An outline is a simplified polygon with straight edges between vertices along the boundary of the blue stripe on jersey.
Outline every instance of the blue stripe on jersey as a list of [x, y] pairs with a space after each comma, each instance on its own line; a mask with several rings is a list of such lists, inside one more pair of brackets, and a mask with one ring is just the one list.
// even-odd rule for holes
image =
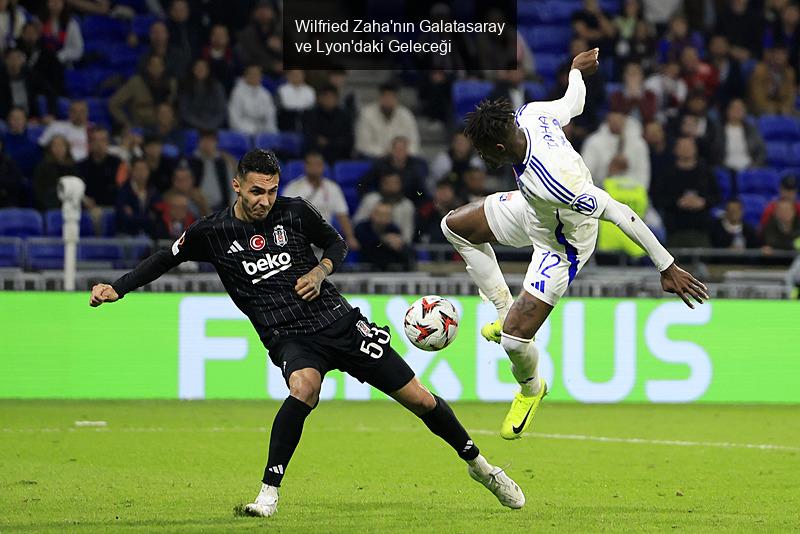
[[570, 199], [567, 198], [561, 193], [550, 185], [546, 177], [538, 167], [534, 165], [533, 160], [529, 164], [529, 168], [537, 175], [545, 188], [558, 200], [568, 205], [570, 204]]
[[563, 222], [561, 221], [557, 209], [556, 213], [556, 217], [559, 223], [555, 230], [555, 235], [558, 243], [563, 245], [570, 265], [568, 271], [568, 286], [573, 281], [577, 273], [579, 261], [577, 257], [578, 253], [577, 249], [567, 241], [566, 237], [563, 232]]
[[575, 198], [575, 195], [571, 192], [563, 185], [554, 178], [547, 170], [543, 163], [534, 156], [532, 156], [531, 164], [537, 164], [542, 172], [544, 173], [551, 186], [555, 189], [559, 190], [562, 194], [571, 200]]
[[522, 165], [523, 165], [523, 168], [527, 166], [529, 161], [532, 154], [532, 139], [529, 132], [525, 127], [521, 127], [526, 137], [528, 147], [527, 145], [526, 155]]

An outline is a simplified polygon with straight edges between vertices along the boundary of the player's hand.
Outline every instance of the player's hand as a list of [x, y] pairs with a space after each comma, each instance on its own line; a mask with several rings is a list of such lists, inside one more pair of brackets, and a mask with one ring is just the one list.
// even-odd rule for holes
[[299, 278], [295, 286], [295, 290], [300, 297], [305, 301], [312, 301], [320, 295], [321, 288], [321, 284], [325, 277], [324, 272], [318, 267], [315, 268]]
[[583, 52], [577, 55], [573, 60], [571, 68], [579, 70], [584, 77], [593, 74], [597, 71], [599, 64], [598, 58], [599, 54], [599, 48], [595, 48], [588, 51]]
[[668, 268], [661, 272], [661, 281], [662, 289], [666, 292], [677, 294], [690, 308], [694, 309], [694, 305], [691, 301], [690, 297], [701, 304], [709, 298], [707, 291], [707, 287], [696, 279], [688, 272], [680, 268], [673, 262]]
[[118, 300], [119, 296], [112, 286], [108, 284], [96, 284], [92, 289], [89, 303], [91, 307], [96, 307], [106, 302], [110, 303]]

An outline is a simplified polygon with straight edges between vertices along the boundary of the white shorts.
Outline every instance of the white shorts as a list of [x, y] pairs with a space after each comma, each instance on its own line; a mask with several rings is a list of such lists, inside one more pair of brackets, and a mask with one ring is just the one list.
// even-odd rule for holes
[[577, 274], [588, 261], [594, 251], [597, 233], [598, 220], [571, 212], [560, 215], [567, 224], [559, 224], [550, 232], [538, 221], [535, 213], [519, 191], [490, 194], [484, 202], [484, 211], [490, 228], [499, 243], [517, 248], [532, 246], [534, 250], [523, 284], [525, 290], [538, 299], [550, 305], [555, 306]]

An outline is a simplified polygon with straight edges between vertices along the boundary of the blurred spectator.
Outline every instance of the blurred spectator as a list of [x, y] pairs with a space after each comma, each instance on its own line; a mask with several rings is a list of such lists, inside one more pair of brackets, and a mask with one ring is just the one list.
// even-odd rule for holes
[[672, 121], [672, 129], [674, 137], [688, 136], [694, 138], [697, 144], [699, 157], [710, 164], [721, 160], [721, 155], [714, 151], [720, 147], [719, 139], [722, 135], [722, 129], [713, 112], [708, 112], [708, 102], [702, 91], [696, 91], [689, 94], [681, 113], [677, 120]]
[[355, 236], [352, 224], [349, 215], [349, 209], [341, 188], [335, 181], [323, 176], [324, 166], [324, 161], [321, 154], [314, 152], [308, 152], [305, 157], [305, 174], [288, 183], [282, 193], [286, 197], [302, 197], [315, 206], [325, 220], [332, 224], [336, 224], [341, 230], [351, 250], [359, 250], [359, 244]]
[[441, 70], [421, 71], [420, 74], [417, 89], [422, 115], [432, 120], [445, 124], [449, 123], [452, 119], [452, 85], [456, 76], [451, 72]]
[[633, 117], [643, 123], [649, 122], [654, 119], [657, 111], [657, 99], [655, 94], [650, 90], [644, 88], [644, 74], [640, 65], [636, 63], [628, 63], [625, 67], [623, 73], [623, 89], [610, 94], [610, 108]]
[[528, 92], [524, 84], [524, 72], [519, 68], [517, 69], [503, 70], [497, 71], [497, 76], [494, 88], [488, 97], [488, 99], [492, 100], [500, 98], [505, 98], [510, 101], [515, 110], [527, 103], [535, 100], [532, 94]]
[[171, 185], [173, 172], [177, 163], [175, 160], [163, 155], [163, 142], [160, 137], [150, 134], [145, 137], [143, 147], [144, 155], [144, 159], [148, 166], [149, 170], [148, 180], [150, 185], [156, 188], [159, 193], [166, 191]]
[[713, 96], [719, 83], [718, 75], [714, 67], [701, 60], [699, 54], [698, 49], [692, 46], [685, 46], [681, 52], [680, 58], [683, 77], [690, 93], [702, 91], [705, 97], [709, 99]]
[[72, 17], [70, 8], [64, 5], [64, 0], [46, 0], [46, 7], [41, 11], [42, 31], [42, 37], [44, 46], [54, 53], [60, 62], [65, 65], [70, 65], [80, 60], [84, 52], [84, 43], [82, 33], [77, 20]]
[[[506, 30], [500, 34], [494, 33], [477, 33], [472, 51], [476, 59], [478, 71], [495, 70], [500, 62], [499, 58], [517, 59], [523, 68], [531, 68], [530, 61], [525, 55], [526, 46], [523, 39], [518, 37], [518, 31], [514, 25], [515, 21], [507, 20], [504, 12], [496, 8], [490, 7], [483, 19], [483, 22], [499, 24], [505, 24]], [[518, 41], [523, 41], [522, 45]]]
[[486, 170], [475, 167], [469, 168], [463, 173], [459, 188], [455, 191], [467, 202], [471, 202], [484, 197], [491, 193], [487, 188], [486, 183]]
[[744, 102], [738, 98], [731, 101], [726, 110], [726, 118], [722, 134], [718, 138], [719, 146], [713, 152], [720, 156], [715, 164], [721, 164], [730, 169], [738, 171], [753, 167], [760, 167], [764, 165], [766, 160], [766, 147], [758, 129], [745, 120], [747, 112]]
[[754, 114], [792, 114], [794, 110], [797, 88], [794, 70], [788, 64], [788, 51], [783, 45], [777, 44], [771, 48], [764, 51], [764, 60], [758, 63], [751, 76], [749, 84], [750, 107]]
[[667, 32], [658, 43], [658, 57], [659, 63], [665, 63], [673, 61], [677, 61], [681, 58], [684, 48], [688, 47], [692, 47], [701, 52], [703, 49], [703, 38], [699, 33], [690, 31], [688, 23], [686, 19], [683, 15], [676, 15], [669, 21], [669, 28]]
[[154, 224], [154, 238], [159, 239], [177, 240], [196, 219], [191, 208], [191, 201], [185, 195], [175, 192], [169, 192], [165, 194], [163, 202], [159, 203], [157, 210], [160, 216], [156, 217]]
[[794, 68], [796, 79], [800, 72], [800, 35], [800, 6], [796, 3], [787, 3], [781, 11], [780, 18], [774, 22], [769, 31], [770, 35], [767, 41], [771, 44], [774, 43], [783, 43], [789, 51], [790, 56], [789, 59], [790, 65]]
[[353, 91], [347, 90], [347, 72], [343, 70], [332, 70], [328, 72], [328, 82], [336, 88], [340, 99], [340, 105], [348, 114], [354, 124], [356, 120], [357, 110], [356, 96]]
[[69, 143], [71, 150], [71, 156], [74, 161], [79, 161], [88, 155], [88, 132], [90, 125], [88, 121], [88, 106], [85, 100], [74, 100], [70, 102], [68, 113], [68, 120], [64, 121], [61, 120], [50, 123], [43, 132], [38, 141], [41, 146], [48, 145], [53, 137], [57, 135], [64, 136]]
[[210, 32], [209, 43], [204, 49], [201, 56], [208, 61], [212, 77], [219, 81], [225, 89], [226, 96], [232, 89], [236, 78], [235, 71], [234, 55], [230, 43], [230, 38], [228, 30], [224, 25], [217, 24], [212, 27]]
[[305, 82], [305, 73], [297, 68], [286, 71], [286, 82], [279, 86], [277, 92], [279, 112], [278, 117], [278, 126], [281, 131], [302, 131], [302, 113], [311, 109], [315, 102], [315, 93], [313, 88]]
[[468, 138], [462, 132], [458, 132], [453, 135], [448, 150], [439, 153], [432, 162], [428, 180], [428, 190], [432, 190], [431, 183], [437, 184], [443, 180], [448, 182], [455, 188], [457, 183], [459, 183], [464, 172], [470, 167], [485, 169], [483, 161], [477, 154]]
[[200, 134], [197, 148], [189, 163], [200, 188], [213, 212], [230, 205], [231, 187], [231, 181], [235, 173], [236, 161], [228, 154], [218, 151], [218, 140], [217, 133], [212, 130], [203, 130]]
[[[636, 181], [629, 178], [627, 174], [629, 166], [627, 159], [624, 155], [619, 154], [614, 156], [609, 164], [608, 174], [603, 181], [603, 187], [612, 198], [629, 206], [637, 215], [648, 223], [648, 212], [651, 208], [646, 187]], [[644, 251], [629, 239], [625, 235], [619, 228], [612, 223], [606, 222], [600, 222], [597, 246], [598, 252], [621, 252], [632, 258], [638, 259], [645, 255]]]
[[149, 184], [150, 171], [146, 162], [141, 159], [131, 161], [130, 177], [121, 187], [117, 195], [116, 210], [116, 227], [117, 233], [133, 235], [145, 234], [153, 236], [156, 218], [155, 206], [159, 199], [157, 190]]
[[109, 153], [119, 158], [123, 164], [123, 168], [119, 173], [123, 173], [117, 182], [120, 183], [127, 179], [128, 173], [127, 167], [131, 160], [135, 159], [142, 158], [144, 154], [143, 147], [143, 137], [140, 130], [135, 130], [128, 127], [122, 130], [119, 136], [117, 144], [109, 146]]
[[745, 94], [745, 85], [744, 76], [739, 61], [733, 58], [730, 53], [730, 46], [726, 37], [722, 35], [715, 35], [710, 38], [709, 45], [709, 62], [717, 72], [719, 80], [719, 85], [715, 94], [715, 99], [723, 109], [727, 106], [731, 99], [736, 98], [742, 98]]
[[9, 113], [7, 119], [7, 130], [2, 137], [3, 141], [4, 150], [15, 162], [25, 177], [30, 178], [32, 177], [34, 169], [42, 157], [41, 150], [38, 144], [30, 139], [27, 127], [27, 118], [24, 110], [17, 108], [12, 108]]
[[783, 177], [779, 185], [778, 198], [768, 203], [761, 217], [759, 226], [763, 230], [774, 214], [778, 201], [785, 200], [794, 204], [797, 216], [800, 217], [800, 201], [797, 197], [798, 192], [797, 181], [796, 177], [792, 175], [788, 175]]
[[686, 83], [681, 76], [681, 71], [680, 64], [676, 61], [671, 61], [661, 65], [659, 72], [652, 75], [647, 78], [644, 85], [645, 89], [652, 91], [657, 96], [658, 110], [658, 119], [662, 122], [677, 115], [679, 108], [683, 105], [688, 93], [688, 88]]
[[111, 0], [65, 0], [68, 6], [78, 12], [83, 14], [100, 15], [108, 15], [111, 11]]
[[374, 204], [368, 215], [369, 219], [363, 221], [356, 226], [355, 233], [358, 240], [361, 244], [360, 261], [370, 265], [374, 269], [382, 271], [398, 270], [407, 271], [411, 268], [409, 242], [402, 235], [400, 228], [393, 221], [393, 207], [389, 202], [380, 201]]
[[327, 162], [331, 164], [339, 160], [349, 159], [352, 155], [353, 145], [353, 125], [351, 117], [340, 105], [338, 91], [332, 84], [326, 84], [317, 92], [317, 105], [304, 114], [303, 120], [304, 126], [305, 145], [308, 150], [321, 153]]
[[768, 220], [763, 230], [763, 235], [764, 245], [768, 254], [772, 249], [782, 250], [795, 250], [800, 249], [800, 219], [797, 214], [791, 201], [784, 199], [780, 199], [776, 203], [773, 215]]
[[380, 85], [380, 95], [378, 101], [365, 106], [361, 111], [356, 126], [356, 151], [368, 157], [379, 157], [389, 151], [392, 140], [398, 137], [406, 137], [409, 141], [409, 153], [416, 154], [419, 150], [419, 134], [415, 118], [409, 109], [399, 103], [397, 95], [397, 87], [389, 83]]
[[674, 161], [674, 157], [670, 148], [664, 129], [660, 123], [655, 120], [646, 124], [644, 130], [644, 138], [648, 146], [651, 174], [650, 186], [648, 190], [649, 199], [654, 199], [658, 197], [663, 189], [670, 168]]
[[666, 27], [669, 21], [682, 6], [684, 0], [643, 0], [643, 8], [645, 19], [650, 23], [655, 25], [660, 34]]
[[0, 208], [21, 206], [23, 198], [22, 189], [24, 178], [14, 160], [5, 152], [3, 140], [0, 138]]
[[148, 69], [148, 63], [153, 55], [161, 58], [164, 64], [166, 76], [170, 78], [181, 79], [188, 68], [192, 56], [186, 56], [183, 50], [177, 48], [171, 44], [169, 31], [165, 22], [159, 20], [152, 23], [149, 30], [149, 43], [140, 56], [138, 63], [138, 72], [142, 74], [146, 73]]
[[175, 78], [183, 78], [186, 74], [192, 57], [194, 57], [200, 52], [200, 45], [199, 28], [190, 23], [190, 6], [188, 0], [172, 0], [169, 6], [168, 17], [166, 23], [169, 34], [169, 41], [171, 46], [184, 58], [184, 69], [175, 74]]
[[217, 129], [222, 127], [225, 123], [227, 111], [227, 105], [224, 88], [220, 82], [210, 76], [209, 63], [204, 59], [196, 59], [193, 65], [192, 71], [180, 88], [178, 95], [178, 102], [181, 120], [186, 127], [197, 129]]
[[76, 169], [70, 151], [68, 140], [62, 135], [56, 134], [49, 141], [43, 160], [39, 163], [34, 171], [33, 182], [34, 203], [37, 209], [44, 211], [50, 209], [60, 208], [61, 204], [57, 194], [57, 189], [59, 177], [76, 174]]
[[405, 242], [410, 243], [414, 234], [415, 210], [414, 204], [402, 194], [402, 180], [397, 173], [383, 175], [380, 179], [378, 190], [367, 194], [363, 198], [354, 215], [353, 219], [356, 224], [368, 220], [376, 205], [380, 203], [387, 203], [391, 208], [391, 219], [399, 228]]
[[[465, 58], [474, 56], [473, 45], [465, 40], [465, 34], [458, 34], [439, 32], [427, 32], [419, 36], [419, 43], [435, 43], [446, 39], [450, 41], [452, 48], [450, 52], [444, 55], [434, 54], [425, 54], [417, 58], [417, 68], [421, 71], [439, 71], [459, 72], [465, 69]], [[428, 13], [430, 20], [450, 22], [455, 20], [450, 6], [442, 2], [432, 2]]]
[[746, 61], [752, 57], [760, 57], [764, 27], [763, 16], [755, 6], [750, 6], [748, 0], [728, 0], [717, 15], [717, 21], [716, 32], [725, 36], [731, 45], [731, 55], [740, 61]]
[[41, 34], [41, 24], [37, 21], [32, 21], [24, 24], [21, 36], [17, 43], [18, 47], [26, 53], [26, 64], [29, 72], [36, 75], [46, 83], [56, 94], [64, 94], [64, 68], [54, 53], [42, 45]]
[[447, 241], [441, 229], [441, 220], [450, 212], [463, 204], [462, 199], [458, 197], [453, 184], [445, 179], [441, 179], [435, 186], [433, 192], [433, 198], [420, 207], [417, 214], [417, 226], [418, 240], [423, 243], [446, 244]]
[[122, 127], [133, 126], [143, 128], [153, 128], [156, 124], [156, 109], [159, 104], [164, 103], [172, 104], [176, 98], [176, 83], [174, 79], [167, 76], [163, 58], [157, 55], [151, 55], [148, 59], [145, 72], [132, 77], [112, 95], [108, 102], [109, 110], [115, 121]]
[[[8, 49], [5, 54], [5, 69], [0, 68], [0, 116], [6, 116], [12, 107], [22, 108], [31, 117], [43, 117], [49, 114], [53, 114], [57, 104], [55, 91], [37, 73], [29, 71], [26, 66], [26, 60], [24, 52], [19, 49]], [[48, 109], [39, 109], [38, 96], [47, 97]]]
[[260, 66], [254, 64], [246, 67], [243, 77], [238, 80], [234, 89], [231, 94], [228, 106], [229, 121], [229, 128], [249, 135], [265, 132], [277, 132], [277, 124], [276, 109], [271, 95], [262, 85], [262, 72]]
[[377, 186], [382, 176], [392, 173], [401, 176], [403, 194], [415, 204], [419, 204], [428, 198], [428, 193], [425, 185], [426, 169], [426, 164], [424, 160], [410, 155], [409, 150], [409, 142], [407, 138], [400, 136], [393, 139], [388, 154], [376, 160], [372, 168], [363, 178], [359, 185], [361, 193], [374, 190]]
[[655, 46], [654, 31], [650, 23], [643, 19], [642, 4], [641, 0], [625, 0], [622, 13], [614, 18], [613, 22], [616, 34], [614, 49], [618, 64], [638, 63], [645, 70], [649, 70], [653, 65], [655, 53]]
[[625, 156], [629, 165], [627, 176], [647, 189], [650, 183], [650, 170], [648, 148], [641, 135], [641, 125], [635, 120], [620, 112], [612, 111], [607, 114], [606, 120], [597, 131], [587, 138], [581, 153], [585, 163], [597, 185], [601, 184], [603, 179], [608, 175], [609, 164], [615, 155], [620, 154]]
[[10, 48], [12, 48], [16, 45], [16, 41], [21, 35], [22, 29], [27, 19], [25, 9], [17, 5], [16, 1], [12, 0], [0, 0], [0, 52], [3, 52]]
[[89, 154], [87, 158], [77, 163], [78, 174], [86, 184], [84, 200], [84, 207], [91, 210], [98, 206], [106, 206], [110, 207], [115, 204], [117, 195], [117, 176], [121, 163], [120, 159], [109, 153], [109, 131], [101, 126], [92, 129], [89, 136]]
[[188, 209], [194, 218], [204, 217], [212, 212], [205, 196], [201, 190], [195, 186], [195, 178], [189, 165], [184, 159], [174, 169], [170, 188], [164, 194], [165, 199], [171, 195], [176, 195], [183, 196], [189, 200]]
[[586, 40], [590, 48], [599, 47], [606, 48], [613, 38], [616, 32], [614, 26], [602, 9], [599, 0], [583, 0], [583, 8], [572, 15], [572, 26], [575, 34], [580, 38]]
[[674, 144], [675, 161], [665, 181], [661, 194], [653, 199], [660, 204], [667, 232], [669, 245], [673, 247], [706, 247], [710, 245], [710, 209], [719, 202], [719, 193], [714, 175], [706, 164], [698, 160], [696, 142], [690, 137], [682, 137]]
[[164, 144], [172, 145], [182, 150], [185, 144], [185, 134], [184, 130], [180, 128], [175, 115], [175, 109], [170, 103], [162, 102], [156, 108], [156, 124], [146, 132], [160, 138]]
[[275, 12], [271, 2], [260, 0], [254, 9], [250, 18], [250, 22], [238, 35], [237, 53], [241, 62], [246, 65], [259, 65], [263, 71], [269, 75], [279, 74], [282, 70], [282, 32], [281, 23]]
[[721, 217], [713, 219], [711, 230], [711, 243], [714, 248], [722, 248], [739, 250], [753, 248], [757, 248], [759, 245], [758, 237], [753, 227], [743, 220], [743, 208], [741, 202], [737, 199], [731, 199], [726, 204], [725, 210]]

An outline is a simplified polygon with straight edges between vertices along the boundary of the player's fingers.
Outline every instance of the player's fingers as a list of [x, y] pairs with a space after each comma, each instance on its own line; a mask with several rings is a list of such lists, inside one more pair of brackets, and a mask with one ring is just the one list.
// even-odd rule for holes
[[685, 293], [676, 291], [678, 295], [684, 302], [689, 308], [694, 309], [694, 306], [690, 300]]
[[706, 300], [710, 298], [708, 294], [707, 289], [704, 285], [696, 281], [691, 285], [691, 286], [697, 294]]

